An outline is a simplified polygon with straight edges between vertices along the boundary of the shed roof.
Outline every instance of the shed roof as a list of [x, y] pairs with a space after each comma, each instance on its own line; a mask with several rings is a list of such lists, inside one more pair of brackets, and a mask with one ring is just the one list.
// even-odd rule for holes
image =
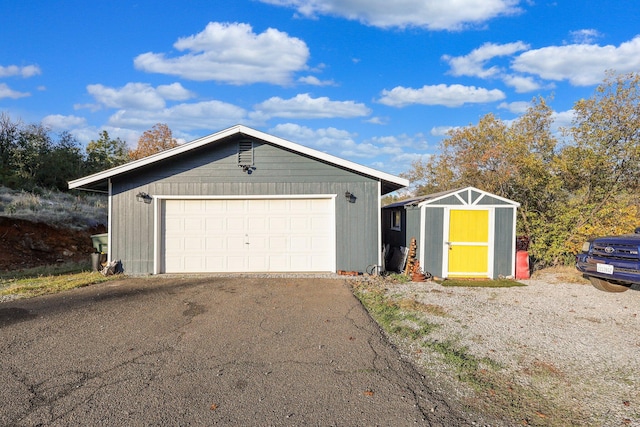
[[[520, 203], [513, 201], [479, 189], [469, 186], [426, 195], [415, 197], [392, 203], [383, 207], [386, 209], [411, 206], [421, 206], [429, 204], [435, 204], [450, 196], [466, 197], [466, 194], [470, 194], [473, 192], [479, 196], [472, 199], [471, 201], [471, 197], [466, 198], [466, 204], [475, 204], [482, 200], [485, 197], [489, 197], [497, 200], [507, 205], [519, 207]], [[446, 205], [450, 203], [442, 203]], [[462, 197], [460, 200], [463, 201]]]
[[408, 180], [386, 173], [325, 153], [286, 140], [242, 125], [237, 125], [229, 128], [147, 157], [124, 164], [98, 173], [74, 180], [69, 182], [69, 189], [81, 189], [93, 191], [105, 190], [109, 179], [164, 160], [179, 156], [184, 153], [209, 145], [214, 145], [231, 136], [240, 135], [256, 138], [266, 143], [286, 149], [317, 160], [373, 178], [381, 181], [381, 194], [383, 195], [410, 185]]

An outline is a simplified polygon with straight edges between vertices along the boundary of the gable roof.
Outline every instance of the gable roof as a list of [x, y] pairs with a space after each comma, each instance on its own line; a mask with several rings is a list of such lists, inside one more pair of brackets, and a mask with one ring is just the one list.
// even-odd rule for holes
[[[520, 203], [513, 201], [479, 189], [469, 186], [470, 187], [459, 188], [417, 197], [410, 198], [384, 206], [385, 209], [412, 206], [419, 206], [435, 204], [439, 201], [453, 195], [464, 196], [459, 200], [463, 201], [466, 192], [468, 194], [468, 198], [465, 204], [474, 205], [481, 201], [485, 197], [489, 197], [504, 203], [504, 204], [519, 207]], [[471, 194], [474, 193], [478, 195], [478, 196], [472, 199]], [[447, 205], [450, 203], [442, 203]]]
[[386, 194], [410, 185], [408, 180], [386, 173], [325, 153], [280, 138], [242, 125], [237, 125], [229, 128], [144, 158], [137, 160], [75, 180], [69, 181], [69, 188], [96, 191], [106, 187], [106, 183], [109, 179], [120, 175], [182, 154], [207, 145], [216, 143], [234, 135], [243, 135], [261, 140], [266, 143], [292, 151], [333, 165], [348, 170], [380, 180], [382, 184], [381, 193]]

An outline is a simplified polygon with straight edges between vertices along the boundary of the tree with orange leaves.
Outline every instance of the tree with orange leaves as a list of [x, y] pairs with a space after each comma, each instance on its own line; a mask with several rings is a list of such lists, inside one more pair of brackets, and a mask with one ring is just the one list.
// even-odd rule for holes
[[139, 139], [136, 149], [130, 151], [130, 159], [135, 160], [140, 159], [165, 150], [171, 148], [178, 146], [177, 141], [173, 138], [171, 129], [165, 124], [159, 123], [151, 127], [153, 128], [144, 132]]

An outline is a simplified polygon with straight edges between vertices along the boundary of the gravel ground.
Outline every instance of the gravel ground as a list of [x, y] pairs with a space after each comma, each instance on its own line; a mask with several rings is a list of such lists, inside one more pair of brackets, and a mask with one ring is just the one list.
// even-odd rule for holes
[[[432, 282], [388, 285], [388, 293], [396, 298], [408, 298], [444, 311], [427, 314], [428, 322], [440, 325], [427, 339], [443, 341], [453, 340], [478, 358], [489, 358], [501, 365], [497, 373], [512, 383], [524, 386], [519, 390], [536, 389], [534, 395], [551, 401], [556, 408], [565, 408], [574, 415], [573, 421], [566, 423], [599, 426], [640, 426], [640, 292], [633, 290], [622, 293], [607, 293], [599, 291], [587, 284], [553, 283], [544, 278], [524, 281], [527, 286], [507, 288], [478, 288], [444, 287]], [[437, 357], [422, 350], [414, 343], [405, 346], [405, 351], [429, 376], [447, 383], [453, 376], [444, 363], [438, 363]], [[521, 423], [535, 425], [565, 425], [556, 415], [539, 412], [539, 419]], [[460, 400], [468, 400], [474, 391], [462, 387], [457, 390]]]

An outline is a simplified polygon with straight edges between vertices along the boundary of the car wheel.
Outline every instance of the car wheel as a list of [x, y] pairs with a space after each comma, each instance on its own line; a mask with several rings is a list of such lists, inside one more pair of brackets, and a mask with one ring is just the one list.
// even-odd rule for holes
[[590, 282], [596, 289], [607, 292], [625, 292], [630, 288], [627, 286], [621, 285], [610, 282], [600, 278], [594, 277], [589, 277]]

